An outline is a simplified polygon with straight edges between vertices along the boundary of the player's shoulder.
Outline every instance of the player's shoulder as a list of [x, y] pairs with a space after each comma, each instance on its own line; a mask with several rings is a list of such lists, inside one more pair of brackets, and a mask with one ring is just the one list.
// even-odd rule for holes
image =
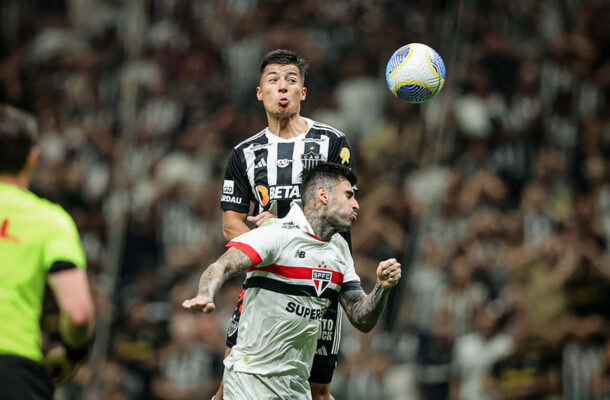
[[341, 234], [337, 233], [331, 237], [331, 243], [332, 243], [337, 247], [338, 247], [341, 252], [350, 254], [349, 246], [346, 240]]
[[266, 128], [251, 136], [234, 146], [233, 149], [235, 151], [241, 151], [244, 149], [252, 146], [268, 144], [268, 140], [265, 134], [266, 132]]
[[346, 136], [342, 131], [327, 124], [317, 121], [309, 119], [311, 126], [311, 130], [319, 134], [331, 137], [332, 138], [342, 138]]

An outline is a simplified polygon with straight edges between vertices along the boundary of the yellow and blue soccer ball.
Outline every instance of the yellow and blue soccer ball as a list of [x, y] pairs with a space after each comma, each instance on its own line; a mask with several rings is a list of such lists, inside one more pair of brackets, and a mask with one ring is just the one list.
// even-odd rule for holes
[[410, 103], [423, 103], [433, 98], [442, 88], [445, 82], [446, 72], [445, 66], [443, 61], [439, 54], [433, 49], [425, 44], [417, 43], [412, 43], [404, 46], [395, 51], [388, 61], [386, 68], [386, 78], [388, 86], [394, 95]]

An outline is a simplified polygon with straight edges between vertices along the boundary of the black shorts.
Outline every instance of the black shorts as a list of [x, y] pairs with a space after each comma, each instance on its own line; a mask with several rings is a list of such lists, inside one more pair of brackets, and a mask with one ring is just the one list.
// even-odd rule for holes
[[11, 355], [0, 355], [0, 399], [5, 400], [53, 400], [54, 391], [54, 387], [44, 368], [41, 364], [27, 358]]
[[[339, 349], [341, 330], [341, 318], [342, 310], [339, 306], [338, 301], [334, 301], [328, 308], [320, 321], [321, 325], [320, 338], [318, 339], [316, 352], [310, 373], [309, 381], [315, 383], [326, 384], [331, 382], [334, 371], [337, 364], [337, 356]], [[239, 319], [241, 315], [243, 300], [245, 293], [245, 288], [240, 294], [237, 305], [228, 328], [226, 344], [227, 347], [232, 347], [237, 343]]]

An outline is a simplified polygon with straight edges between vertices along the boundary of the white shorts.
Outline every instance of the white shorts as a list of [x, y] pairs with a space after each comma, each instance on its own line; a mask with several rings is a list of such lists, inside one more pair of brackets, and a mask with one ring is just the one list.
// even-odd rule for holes
[[285, 376], [265, 376], [239, 372], [225, 368], [223, 378], [223, 400], [311, 400], [311, 392], [308, 382], [300, 377], [291, 375]]

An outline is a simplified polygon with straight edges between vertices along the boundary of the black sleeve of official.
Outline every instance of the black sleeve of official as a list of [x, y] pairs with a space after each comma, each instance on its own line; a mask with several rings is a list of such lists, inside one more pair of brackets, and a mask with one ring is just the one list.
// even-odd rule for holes
[[55, 261], [51, 266], [49, 270], [49, 273], [54, 273], [69, 269], [77, 268], [77, 266], [73, 263], [69, 261]]

